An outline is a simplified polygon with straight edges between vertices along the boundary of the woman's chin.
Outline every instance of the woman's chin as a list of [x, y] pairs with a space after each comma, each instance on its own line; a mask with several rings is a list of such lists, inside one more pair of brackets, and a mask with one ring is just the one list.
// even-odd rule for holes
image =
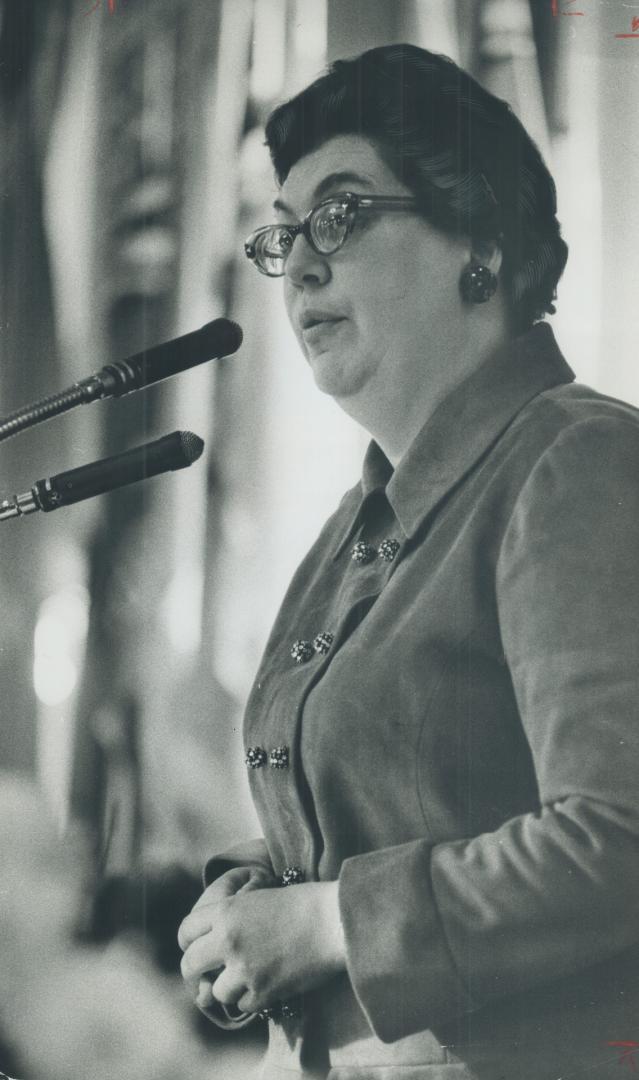
[[328, 353], [309, 357], [309, 361], [316, 386], [321, 392], [336, 398], [348, 397], [357, 391], [357, 380], [354, 372], [343, 358], [335, 357]]

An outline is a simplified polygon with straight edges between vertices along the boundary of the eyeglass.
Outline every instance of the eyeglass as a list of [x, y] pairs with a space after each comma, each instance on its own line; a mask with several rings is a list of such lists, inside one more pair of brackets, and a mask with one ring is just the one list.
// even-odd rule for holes
[[299, 225], [280, 224], [264, 226], [254, 231], [245, 242], [245, 253], [261, 273], [271, 277], [278, 277], [284, 274], [287, 259], [292, 249], [295, 238], [300, 234], [304, 236], [313, 250], [320, 255], [332, 255], [340, 249], [353, 231], [360, 211], [393, 211], [414, 210], [416, 202], [415, 198], [404, 196], [360, 195], [346, 192], [325, 199], [312, 209]]

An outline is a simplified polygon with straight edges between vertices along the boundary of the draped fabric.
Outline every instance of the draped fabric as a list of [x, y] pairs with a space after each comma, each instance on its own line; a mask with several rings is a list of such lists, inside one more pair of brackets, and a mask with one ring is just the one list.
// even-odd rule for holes
[[[196, 863], [201, 845], [216, 816], [215, 775], [231, 783], [232, 766], [227, 757], [235, 706], [220, 685], [202, 648], [202, 613], [205, 548], [212, 473], [208, 457], [187, 473], [163, 478], [106, 497], [91, 548], [91, 615], [85, 676], [77, 708], [71, 798], [73, 811], [89, 822], [95, 831], [100, 871], [129, 873], [145, 857]], [[123, 357], [230, 311], [232, 292], [222, 286], [233, 228], [235, 179], [232, 167], [244, 121], [249, 19], [236, 35], [236, 80], [218, 81], [217, 74], [224, 61], [221, 44], [229, 3], [164, 3], [101, 14], [97, 124], [101, 131], [95, 164], [97, 179], [94, 267], [98, 323], [103, 329], [102, 352], [111, 357]], [[104, 414], [103, 450], [110, 454], [175, 429], [194, 429], [207, 440], [211, 432], [214, 380], [210, 372], [194, 372], [195, 394], [178, 380], [125, 399]], [[217, 144], [216, 110], [227, 122], [227, 167], [215, 208], [208, 199], [211, 141]], [[204, 747], [210, 729], [221, 729], [219, 751], [210, 755], [211, 771], [205, 770]], [[225, 244], [215, 244], [217, 226], [226, 227]]]
[[[26, 0], [19, 4], [0, 4], [0, 334], [0, 402], [4, 414], [32, 398], [50, 392], [60, 379], [60, 363], [54, 331], [51, 276], [43, 218], [43, 169], [65, 56], [64, 28], [69, 8], [67, 0], [44, 3], [39, 0]], [[46, 587], [47, 570], [43, 567], [48, 540], [43, 533], [4, 526], [1, 539], [0, 582], [2, 617], [0, 628], [0, 677], [4, 707], [0, 735], [0, 755], [5, 766], [26, 770], [32, 768], [36, 751], [35, 724], [36, 703], [32, 688], [30, 645], [38, 604]], [[37, 431], [1, 446], [0, 473], [5, 494], [28, 487], [51, 466], [56, 471], [64, 438], [64, 424], [54, 432]]]

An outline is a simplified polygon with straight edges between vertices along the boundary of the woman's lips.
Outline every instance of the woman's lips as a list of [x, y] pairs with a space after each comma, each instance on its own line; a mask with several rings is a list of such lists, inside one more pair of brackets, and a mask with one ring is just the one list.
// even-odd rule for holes
[[345, 317], [328, 318], [316, 321], [302, 330], [303, 337], [306, 342], [312, 343], [325, 335], [333, 333], [337, 327], [345, 321]]

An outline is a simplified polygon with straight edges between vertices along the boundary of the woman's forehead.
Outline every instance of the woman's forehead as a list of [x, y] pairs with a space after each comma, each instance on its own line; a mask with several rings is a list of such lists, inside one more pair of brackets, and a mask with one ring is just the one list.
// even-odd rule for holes
[[365, 137], [353, 134], [334, 136], [298, 160], [292, 168], [282, 186], [274, 207], [279, 210], [293, 212], [301, 217], [323, 198], [338, 191], [350, 190], [383, 194], [411, 194], [395, 176], [373, 142]]

